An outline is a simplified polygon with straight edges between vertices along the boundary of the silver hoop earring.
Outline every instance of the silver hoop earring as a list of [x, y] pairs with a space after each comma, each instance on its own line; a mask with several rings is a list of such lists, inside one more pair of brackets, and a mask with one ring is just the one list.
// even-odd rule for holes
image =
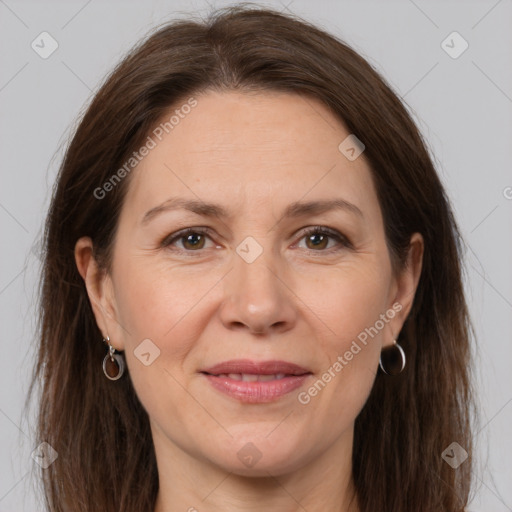
[[400, 374], [403, 370], [405, 366], [406, 360], [405, 354], [401, 346], [394, 340], [393, 345], [383, 348], [381, 352], [379, 363], [381, 370], [386, 374], [394, 376]]
[[109, 350], [103, 361], [103, 371], [106, 377], [110, 380], [118, 380], [124, 374], [125, 365], [123, 357], [119, 354], [115, 354], [115, 348], [110, 344], [110, 340], [108, 336], [103, 341], [108, 344]]

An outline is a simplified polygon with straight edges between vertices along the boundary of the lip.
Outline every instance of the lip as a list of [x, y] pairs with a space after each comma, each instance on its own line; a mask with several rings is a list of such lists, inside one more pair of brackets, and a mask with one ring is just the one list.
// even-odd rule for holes
[[[312, 373], [306, 369], [296, 364], [284, 361], [266, 361], [258, 362], [245, 359], [246, 360], [232, 360], [217, 364], [201, 372], [215, 389], [239, 401], [249, 403], [265, 403], [274, 401], [300, 387], [303, 383]], [[232, 378], [227, 374], [275, 375], [284, 373], [284, 377], [274, 379], [266, 381], [244, 381]]]
[[278, 360], [260, 361], [260, 362], [247, 359], [238, 359], [223, 362], [201, 371], [213, 375], [227, 374], [231, 373], [238, 374], [246, 374], [269, 375], [283, 373], [287, 375], [299, 376], [312, 372], [296, 364], [290, 362]]

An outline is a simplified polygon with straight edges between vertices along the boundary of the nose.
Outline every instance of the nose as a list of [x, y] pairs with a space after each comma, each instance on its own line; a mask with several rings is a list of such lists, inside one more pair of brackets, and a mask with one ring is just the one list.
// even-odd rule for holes
[[295, 296], [292, 291], [291, 283], [287, 282], [287, 275], [285, 269], [279, 268], [278, 263], [271, 261], [271, 251], [265, 251], [254, 261], [249, 263], [242, 258], [235, 255], [234, 266], [225, 278], [224, 283], [224, 297], [220, 314], [222, 323], [227, 329], [245, 331], [257, 335], [269, 335], [277, 332], [282, 333], [292, 328], [296, 321], [297, 313], [294, 301]]

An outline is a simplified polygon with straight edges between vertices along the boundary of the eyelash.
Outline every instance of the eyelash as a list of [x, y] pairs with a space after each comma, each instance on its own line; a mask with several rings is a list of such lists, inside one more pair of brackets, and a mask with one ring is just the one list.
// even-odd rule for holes
[[[337, 231], [333, 229], [322, 226], [313, 226], [306, 229], [301, 235], [300, 240], [308, 236], [315, 235], [326, 235], [331, 238], [336, 239], [343, 248], [353, 249], [353, 246], [349, 239]], [[184, 238], [191, 234], [199, 234], [209, 236], [211, 235], [211, 231], [209, 228], [198, 227], [194, 228], [186, 228], [170, 235], [163, 239], [160, 245], [161, 247], [166, 248], [172, 245], [176, 241]], [[317, 250], [307, 249], [308, 252], [313, 253], [330, 253], [339, 251], [342, 248], [332, 249]], [[196, 250], [178, 249], [179, 252], [186, 253], [191, 256], [196, 256], [192, 253], [201, 253], [202, 249]]]

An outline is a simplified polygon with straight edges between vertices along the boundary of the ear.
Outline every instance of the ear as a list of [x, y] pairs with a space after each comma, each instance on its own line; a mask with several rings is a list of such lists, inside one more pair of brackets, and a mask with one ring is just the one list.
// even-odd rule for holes
[[111, 277], [108, 273], [100, 269], [93, 255], [93, 244], [91, 238], [87, 237], [82, 237], [76, 242], [74, 254], [76, 263], [78, 270], [84, 281], [93, 312], [95, 316], [96, 322], [104, 338], [110, 337], [110, 342], [116, 350], [124, 350], [124, 338], [121, 332], [122, 328], [118, 320], [113, 284]]
[[[421, 273], [423, 260], [424, 248], [424, 241], [421, 233], [414, 233], [411, 237], [405, 266], [396, 278], [392, 288], [390, 308], [394, 310], [396, 314], [389, 324], [394, 339], [397, 338], [411, 310]], [[385, 346], [391, 345], [394, 340], [390, 340]]]

